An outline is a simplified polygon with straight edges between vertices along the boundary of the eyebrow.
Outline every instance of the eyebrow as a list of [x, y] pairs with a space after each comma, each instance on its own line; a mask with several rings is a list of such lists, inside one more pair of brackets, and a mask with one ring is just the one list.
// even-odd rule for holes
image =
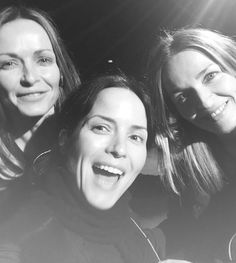
[[211, 63], [208, 65], [196, 75], [196, 77], [197, 79], [201, 77], [201, 76], [205, 74], [205, 73], [208, 69], [208, 68], [213, 65], [215, 64]]
[[18, 56], [16, 54], [8, 52], [9, 53], [0, 53], [0, 56], [8, 56], [17, 58]]
[[[106, 116], [100, 115], [94, 115], [92, 116], [87, 118], [85, 121], [89, 121], [89, 120], [94, 118], [97, 117], [105, 120], [114, 124], [117, 122], [113, 121], [115, 120], [111, 118]], [[145, 130], [147, 131], [147, 128], [143, 126], [139, 125], [132, 125], [131, 127], [134, 129]]]
[[[5, 56], [3, 55], [13, 57], [15, 58], [18, 58], [19, 56], [15, 53], [9, 52], [5, 52], [7, 53], [0, 53], [0, 56]], [[53, 49], [39, 49], [41, 50], [37, 50], [33, 53], [38, 54], [42, 52], [47, 51], [53, 52]]]

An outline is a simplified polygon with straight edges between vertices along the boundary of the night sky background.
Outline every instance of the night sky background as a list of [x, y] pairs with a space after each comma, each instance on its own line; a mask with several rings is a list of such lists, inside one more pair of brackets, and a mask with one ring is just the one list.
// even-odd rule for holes
[[[15, 3], [21, 3], [42, 9], [50, 14], [56, 23], [63, 39], [65, 43], [80, 71], [82, 79], [86, 79], [92, 75], [119, 67], [123, 71], [140, 79], [142, 79], [145, 69], [148, 52], [155, 38], [161, 29], [173, 29], [186, 26], [199, 25], [220, 31], [231, 36], [236, 34], [236, 0], [20, 0], [0, 0], [0, 7]], [[110, 59], [114, 63], [107, 63]]]
[[[182, 27], [198, 25], [220, 31], [225, 34], [231, 36], [236, 36], [236, 0], [19, 0], [0, 0], [0, 7], [4, 7], [11, 4], [20, 3], [33, 7], [39, 8], [49, 13], [55, 22], [58, 28], [64, 42], [80, 72], [81, 79], [85, 80], [94, 75], [113, 70], [117, 68], [130, 75], [142, 80], [145, 74], [146, 63], [149, 51], [161, 29], [174, 29]], [[147, 217], [146, 224], [151, 225], [162, 220], [162, 213], [166, 211], [164, 190], [157, 176], [149, 176], [144, 179], [141, 176], [133, 185], [133, 200], [132, 207], [137, 213]], [[155, 170], [156, 159], [150, 158], [147, 167], [146, 174], [153, 175]], [[151, 203], [150, 196], [153, 197]], [[150, 218], [155, 218], [151, 221], [150, 222]], [[109, 63], [110, 59], [113, 63]]]

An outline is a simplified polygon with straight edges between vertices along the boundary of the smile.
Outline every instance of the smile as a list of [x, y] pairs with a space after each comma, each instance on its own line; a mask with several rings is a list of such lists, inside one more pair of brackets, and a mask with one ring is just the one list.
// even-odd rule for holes
[[31, 93], [19, 94], [16, 96], [20, 98], [25, 97], [37, 97], [45, 93], [43, 92], [33, 92]]
[[101, 172], [103, 174], [101, 175], [112, 176], [117, 176], [119, 177], [123, 175], [125, 173], [119, 169], [118, 168], [106, 165], [94, 165], [94, 167], [96, 170]]
[[211, 117], [214, 119], [216, 119], [217, 116], [223, 112], [228, 102], [228, 100], [218, 108], [217, 109], [217, 110], [212, 113], [211, 112]]
[[32, 102], [39, 101], [48, 93], [44, 92], [30, 92], [32, 93], [17, 94], [18, 101], [19, 100], [21, 100], [23, 102]]

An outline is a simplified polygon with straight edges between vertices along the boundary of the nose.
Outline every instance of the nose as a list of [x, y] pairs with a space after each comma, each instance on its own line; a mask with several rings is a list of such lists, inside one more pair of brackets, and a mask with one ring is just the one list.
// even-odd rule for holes
[[38, 77], [36, 70], [35, 70], [33, 65], [24, 65], [22, 72], [21, 80], [20, 81], [22, 86], [26, 87], [30, 87], [37, 81]]
[[123, 138], [120, 136], [114, 136], [116, 137], [112, 138], [108, 146], [106, 151], [114, 156], [114, 158], [125, 158], [127, 153], [127, 147], [125, 138]]
[[195, 89], [194, 88], [195, 96], [193, 98], [193, 103], [197, 108], [202, 109], [208, 109], [212, 107], [214, 103], [214, 97], [212, 92], [209, 88], [202, 86], [203, 87], [199, 87]]

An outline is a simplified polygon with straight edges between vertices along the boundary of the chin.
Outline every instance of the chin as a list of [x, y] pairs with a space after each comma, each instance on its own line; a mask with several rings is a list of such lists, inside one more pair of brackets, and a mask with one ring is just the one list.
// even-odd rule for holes
[[38, 110], [34, 108], [34, 109], [29, 108], [29, 109], [20, 110], [20, 112], [23, 116], [34, 117], [38, 117], [43, 116], [46, 112], [43, 110]]
[[110, 203], [108, 204], [103, 202], [103, 203], [96, 204], [92, 205], [97, 209], [102, 210], [108, 210], [112, 208], [115, 204], [116, 203]]
[[[97, 199], [94, 203], [94, 200], [88, 200], [87, 198], [88, 203], [95, 208], [99, 210], [106, 210], [110, 209], [115, 205], [117, 201], [111, 201], [108, 196], [104, 201], [104, 199], [98, 200]], [[110, 200], [109, 201], [109, 202], [106, 201]]]

